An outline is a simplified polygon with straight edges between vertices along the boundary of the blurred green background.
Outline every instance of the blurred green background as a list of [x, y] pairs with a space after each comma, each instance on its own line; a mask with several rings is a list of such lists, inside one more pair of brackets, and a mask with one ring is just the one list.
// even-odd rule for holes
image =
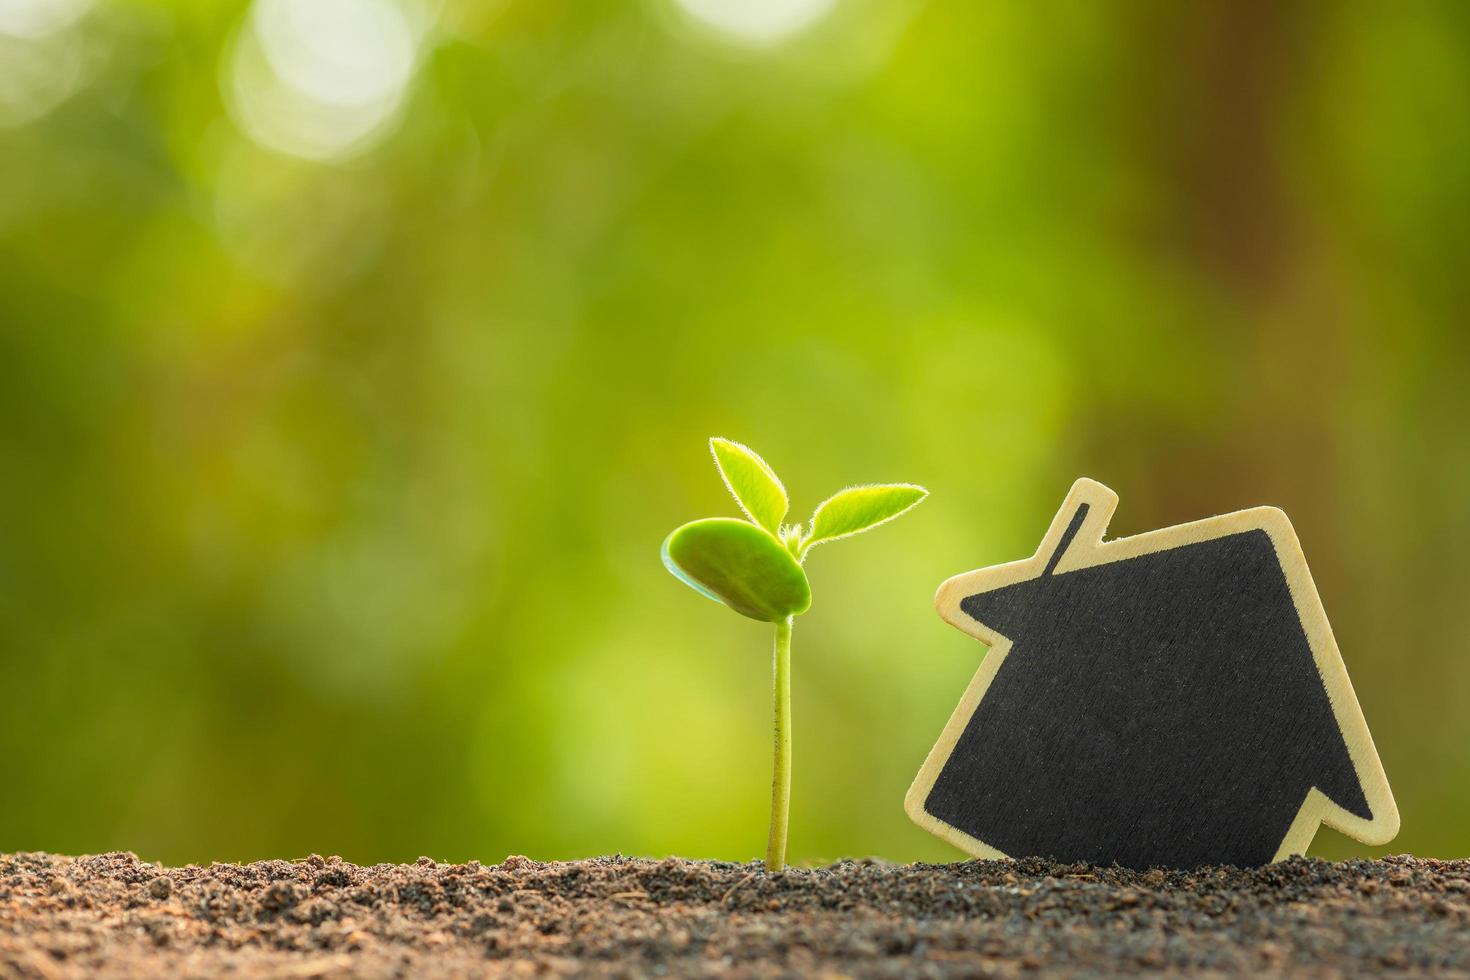
[[[171, 862], [337, 853], [353, 860], [560, 858], [609, 852], [755, 858], [764, 847], [769, 786], [769, 630], [697, 597], [663, 571], [657, 548], [674, 525], [733, 510], [704, 447], [712, 433], [751, 443], [783, 474], [799, 516], [844, 483], [907, 479], [931, 487], [931, 499], [894, 526], [811, 555], [815, 605], [796, 630], [793, 858], [958, 856], [907, 822], [900, 800], [983, 652], [932, 612], [932, 590], [949, 574], [1029, 555], [1075, 476], [1091, 475], [1119, 491], [1116, 535], [1268, 502], [1293, 516], [1402, 811], [1403, 833], [1386, 851], [1470, 855], [1470, 335], [1470, 7], [1462, 3], [1101, 4], [891, 0], [501, 0], [254, 0], [253, 4], [4, 0], [0, 29], [0, 850], [132, 851]], [[1313, 849], [1331, 857], [1371, 852], [1325, 829]]]

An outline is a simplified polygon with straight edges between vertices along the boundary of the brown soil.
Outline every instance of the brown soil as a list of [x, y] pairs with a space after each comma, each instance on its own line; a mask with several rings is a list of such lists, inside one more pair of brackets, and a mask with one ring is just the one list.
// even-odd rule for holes
[[215, 975], [301, 977], [486, 976], [577, 973], [598, 976], [1002, 976], [1187, 972], [1193, 974], [1470, 976], [1470, 862], [1400, 858], [1342, 863], [1296, 860], [1251, 871], [1137, 872], [1026, 861], [897, 866], [868, 860], [766, 876], [753, 864], [612, 858], [549, 864], [513, 857], [496, 866], [435, 864], [355, 866], [335, 858], [165, 869], [123, 853], [81, 858], [0, 854], [0, 977], [150, 977]]

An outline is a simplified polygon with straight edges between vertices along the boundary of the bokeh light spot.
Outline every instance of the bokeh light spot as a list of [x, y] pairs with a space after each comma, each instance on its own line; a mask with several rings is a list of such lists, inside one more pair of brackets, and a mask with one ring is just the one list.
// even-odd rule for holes
[[683, 11], [702, 25], [712, 28], [730, 39], [757, 45], [774, 44], [793, 36], [825, 16], [835, 5], [835, 0], [676, 0]]
[[82, 31], [72, 29], [92, 5], [93, 0], [0, 0], [0, 128], [21, 126], [45, 115], [79, 89], [96, 66], [95, 50]]
[[86, 77], [81, 49], [62, 38], [44, 38], [35, 41], [0, 35], [0, 127], [12, 127], [28, 123], [44, 115], [71, 95]]
[[0, 0], [0, 34], [26, 38], [42, 38], [51, 36], [71, 26], [92, 6], [93, 0]]
[[265, 57], [280, 79], [304, 95], [330, 105], [361, 106], [396, 99], [410, 82], [416, 59], [416, 37], [404, 12], [388, 0], [256, 0], [254, 26]]
[[371, 147], [391, 130], [419, 65], [425, 23], [393, 0], [256, 0], [246, 24], [237, 35], [222, 87], [236, 123], [258, 144], [280, 152], [316, 160], [338, 160]]

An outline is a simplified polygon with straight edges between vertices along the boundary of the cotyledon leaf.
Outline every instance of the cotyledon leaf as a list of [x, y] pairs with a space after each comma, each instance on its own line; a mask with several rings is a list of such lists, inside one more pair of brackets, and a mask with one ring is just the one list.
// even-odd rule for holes
[[717, 437], [710, 440], [710, 447], [723, 480], [741, 508], [752, 521], [774, 534], [778, 533], [780, 525], [789, 508], [788, 498], [783, 485], [770, 466], [748, 446], [729, 440]]
[[806, 611], [812, 598], [808, 581], [800, 565], [778, 539], [757, 525], [734, 518], [711, 518], [692, 522], [675, 529], [665, 540], [662, 551], [665, 564], [674, 575], [704, 595], [719, 600], [738, 613], [759, 621], [776, 622]]

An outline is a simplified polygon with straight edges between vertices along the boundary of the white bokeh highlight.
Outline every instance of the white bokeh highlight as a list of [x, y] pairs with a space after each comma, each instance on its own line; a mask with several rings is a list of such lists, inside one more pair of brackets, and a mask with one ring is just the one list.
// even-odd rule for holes
[[229, 109], [238, 126], [259, 145], [290, 155], [324, 161], [340, 160], [372, 147], [391, 131], [413, 83], [421, 58], [427, 25], [418, 10], [392, 0], [256, 0], [226, 62], [222, 85]]
[[11, 37], [35, 39], [50, 37], [72, 26], [93, 4], [94, 0], [0, 0], [0, 33]]
[[97, 61], [93, 47], [77, 26], [93, 4], [93, 0], [0, 0], [0, 128], [18, 127], [39, 119], [67, 99], [86, 82]]
[[677, 5], [689, 18], [731, 40], [747, 44], [763, 46], [776, 44], [796, 35], [823, 18], [834, 8], [836, 0], [676, 0]]

